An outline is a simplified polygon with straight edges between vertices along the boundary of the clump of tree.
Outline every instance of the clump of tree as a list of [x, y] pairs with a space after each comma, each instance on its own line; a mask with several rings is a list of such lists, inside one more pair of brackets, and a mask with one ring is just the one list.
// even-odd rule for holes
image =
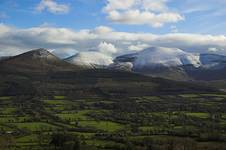
[[64, 132], [55, 132], [57, 133], [53, 133], [51, 137], [50, 144], [55, 147], [53, 148], [56, 150], [80, 150], [81, 144], [80, 139], [76, 136], [74, 136], [68, 133]]
[[12, 149], [12, 148], [15, 144], [15, 138], [14, 140], [13, 136], [7, 135], [3, 136], [0, 136], [0, 150], [8, 150]]

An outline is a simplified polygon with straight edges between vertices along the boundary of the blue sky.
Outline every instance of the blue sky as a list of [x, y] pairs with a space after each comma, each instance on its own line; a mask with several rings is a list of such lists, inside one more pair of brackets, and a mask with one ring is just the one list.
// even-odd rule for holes
[[172, 31], [172, 26], [176, 27], [178, 31], [182, 32], [197, 33], [222, 34], [226, 34], [225, 25], [226, 27], [226, 3], [220, 2], [224, 0], [209, 0], [205, 1], [193, 0], [171, 0], [167, 2], [168, 7], [184, 16], [185, 19], [183, 21], [179, 21], [175, 23], [171, 23], [167, 24], [160, 28], [154, 28], [148, 25], [133, 25], [121, 24], [112, 22], [106, 18], [107, 14], [103, 12], [103, 8], [107, 5], [107, 0], [54, 0], [58, 4], [66, 5], [70, 8], [69, 12], [61, 14], [56, 14], [52, 13], [47, 10], [43, 10], [42, 12], [37, 12], [35, 9], [40, 2], [40, 0], [0, 0], [0, 13], [5, 16], [1, 17], [1, 22], [9, 25], [16, 26], [21, 28], [25, 28], [42, 25], [43, 24], [48, 24], [53, 26], [70, 28], [78, 30], [81, 29], [91, 29], [97, 26], [107, 26], [111, 27], [120, 31], [133, 32], [142, 32], [163, 33], [167, 33]]
[[[91, 28], [97, 26], [103, 22], [105, 22], [105, 20], [101, 20], [101, 14], [99, 11], [103, 5], [102, 3], [95, 3], [99, 0], [90, 0], [91, 2], [90, 3], [82, 2], [82, 0], [76, 0], [58, 1], [62, 4], [68, 5], [70, 9], [71, 10], [67, 13], [59, 14], [55, 14], [48, 11], [49, 10], [44, 10], [41, 12], [36, 11], [35, 9], [40, 2], [40, 0], [1, 0], [0, 3], [0, 8], [1, 12], [6, 14], [9, 17], [3, 18], [2, 17], [1, 22], [19, 27], [23, 27], [24, 28], [42, 25], [47, 23], [54, 26], [62, 27], [66, 27], [76, 29], [87, 28]], [[94, 21], [93, 15], [98, 14], [98, 19]]]
[[[13, 36], [9, 38], [18, 39], [14, 36], [20, 36], [21, 39], [27, 39], [27, 31], [32, 31], [40, 36], [40, 32], [44, 32], [44, 27], [46, 33], [43, 33], [39, 40], [32, 41], [28, 42], [24, 41], [20, 43], [16, 42], [14, 46], [10, 46], [11, 42], [7, 45], [6, 40], [0, 48], [8, 49], [8, 51], [0, 51], [0, 55], [4, 55], [16, 53], [16, 48], [26, 50], [37, 47], [38, 43], [42, 46], [62, 53], [59, 49], [65, 52], [72, 52], [97, 48], [102, 42], [109, 46], [113, 46], [118, 50], [118, 54], [127, 52], [134, 49], [130, 48], [136, 46], [135, 51], [148, 46], [165, 46], [181, 48], [188, 51], [192, 51], [202, 52], [209, 49], [216, 52], [225, 53], [225, 44], [222, 44], [225, 39], [226, 32], [225, 28], [226, 24], [226, 0], [207, 0], [203, 1], [199, 0], [115, 0], [0, 0], [0, 17], [2, 38]], [[119, 43], [120, 39], [116, 40], [103, 37], [96, 33], [97, 39], [85, 39], [76, 41], [78, 35], [91, 33], [100, 27], [103, 29], [112, 30], [116, 35], [125, 36], [133, 33], [136, 40], [130, 39], [123, 41], [125, 44]], [[67, 41], [63, 44], [61, 42], [53, 41], [51, 34], [54, 32], [58, 32], [62, 29], [68, 30], [64, 37], [67, 37], [61, 41], [70, 40], [74, 41], [74, 44]], [[192, 37], [200, 39], [203, 39], [200, 45], [191, 45], [196, 43], [192, 41]], [[149, 33], [150, 40], [139, 37], [139, 33], [143, 36]], [[13, 30], [21, 35], [8, 34]], [[164, 39], [164, 42], [159, 42], [159, 39]], [[86, 41], [89, 47], [84, 47]], [[70, 34], [71, 40], [66, 35], [66, 34]], [[7, 36], [5, 31], [7, 28], [8, 35]], [[177, 45], [178, 40], [182, 42]], [[51, 42], [43, 41], [47, 39]], [[35, 43], [33, 47], [30, 43]], [[85, 28], [90, 31], [84, 31]], [[123, 48], [127, 50], [122, 51]], [[46, 38], [42, 35], [45, 34]], [[156, 37], [160, 38], [156, 40]]]

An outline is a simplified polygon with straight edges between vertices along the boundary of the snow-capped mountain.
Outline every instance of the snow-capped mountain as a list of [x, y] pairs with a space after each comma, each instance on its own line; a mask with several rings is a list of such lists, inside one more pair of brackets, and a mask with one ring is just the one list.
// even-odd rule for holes
[[196, 68], [203, 67], [203, 68], [212, 67], [219, 65], [226, 64], [226, 56], [219, 55], [213, 54], [197, 54], [189, 53], [179, 49], [175, 48], [154, 47], [153, 47], [146, 49], [137, 53], [128, 54], [116, 57], [114, 61], [116, 63], [125, 62], [129, 62], [133, 64], [133, 69], [151, 68], [162, 67], [177, 67], [188, 66], [192, 66]]
[[[180, 80], [185, 80], [200, 79], [204, 78], [208, 79], [210, 78], [219, 79], [223, 78], [223, 73], [226, 67], [226, 56], [219, 55], [213, 54], [195, 54], [183, 51], [183, 50], [175, 48], [155, 47], [151, 47], [142, 51], [135, 53], [128, 54], [116, 57], [113, 62], [112, 57], [111, 57], [96, 51], [79, 52], [75, 55], [65, 59], [69, 63], [89, 69], [90, 68], [107, 68], [113, 70], [120, 70], [137, 72], [142, 74], [171, 79]], [[209, 73], [212, 76], [208, 76]]]
[[10, 69], [20, 68], [23, 71], [31, 70], [36, 71], [36, 70], [49, 71], [56, 69], [63, 70], [70, 70], [93, 69], [105, 69], [125, 71], [130, 71], [152, 76], [178, 80], [222, 80], [226, 79], [226, 56], [213, 54], [192, 54], [176, 48], [152, 47], [136, 53], [128, 54], [116, 57], [113, 62], [112, 57], [106, 55], [99, 52], [95, 51], [80, 52], [64, 60], [62, 60], [45, 49], [38, 49], [27, 52], [16, 56], [3, 58], [1, 62], [5, 68], [14, 67]]
[[166, 67], [172, 67], [185, 66], [187, 65], [195, 67], [200, 67], [201, 63], [199, 59], [199, 55], [193, 54], [186, 52], [183, 51], [179, 49], [173, 48], [156, 47], [153, 47], [149, 48], [137, 53], [127, 54], [122, 56], [116, 57], [116, 59], [114, 61], [115, 63], [128, 62], [132, 63], [133, 67], [133, 70], [138, 70], [154, 68]]
[[178, 66], [191, 65], [195, 67], [199, 67], [200, 65], [199, 57], [195, 55], [185, 52], [179, 49], [173, 48], [154, 47], [153, 47], [146, 49], [137, 54], [137, 58], [134, 62], [134, 68], [138, 68], [155, 67], [163, 66], [164, 67], [173, 67]]
[[[131, 63], [130, 68], [125, 69], [126, 71], [130, 69], [135, 72], [138, 72], [143, 74], [172, 79], [181, 80], [186, 80], [196, 78], [208, 77], [208, 73], [212, 74], [211, 78], [217, 77], [214, 74], [217, 69], [218, 74], [223, 71], [226, 67], [226, 56], [219, 55], [213, 54], [196, 54], [185, 52], [182, 50], [175, 48], [153, 47], [144, 50], [136, 53], [128, 54], [116, 57], [114, 61], [115, 65], [111, 65], [111, 69], [116, 65], [115, 69], [121, 68], [125, 68], [125, 63]], [[120, 63], [124, 66], [119, 67]]]
[[93, 68], [107, 66], [113, 63], [113, 61], [111, 57], [103, 54], [99, 52], [92, 51], [88, 51], [86, 52], [82, 52], [78, 53], [75, 55], [65, 59], [65, 61], [69, 62], [69, 63], [77, 65], [82, 66], [85, 68]]

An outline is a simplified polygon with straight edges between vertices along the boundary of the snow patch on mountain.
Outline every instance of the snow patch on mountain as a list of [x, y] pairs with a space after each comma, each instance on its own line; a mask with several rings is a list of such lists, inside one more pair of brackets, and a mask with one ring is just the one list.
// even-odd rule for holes
[[135, 56], [136, 58], [133, 63], [134, 67], [136, 68], [153, 67], [160, 66], [167, 67], [180, 66], [187, 65], [191, 65], [195, 67], [199, 67], [200, 65], [199, 56], [189, 53], [188, 53], [176, 48], [172, 48], [156, 47], [151, 47], [140, 52]]
[[98, 51], [94, 51], [80, 52], [73, 56], [65, 60], [76, 65], [84, 66], [92, 68], [97, 67], [106, 66], [110, 69], [123, 70], [127, 70], [125, 71], [131, 70], [136, 71], [146, 69], [151, 69], [165, 67], [169, 68], [172, 67], [178, 67], [191, 66], [195, 68], [202, 68], [213, 69], [226, 66], [226, 56], [217, 55], [211, 54], [195, 54], [183, 51], [183, 50], [175, 48], [155, 47], [151, 47], [142, 51], [134, 53], [124, 55], [116, 57], [113, 63], [113, 60], [111, 56], [102, 53]]
[[45, 49], [40, 48], [42, 49], [39, 49], [33, 50], [27, 53], [29, 56], [29, 54], [35, 59], [39, 58], [40, 59], [46, 59], [50, 60], [59, 59], [47, 50]]
[[107, 66], [113, 63], [112, 57], [105, 55], [99, 52], [93, 51], [86, 51], [88, 52], [83, 52], [77, 53], [77, 54], [66, 59], [64, 59], [70, 63], [81, 66], [89, 67], [93, 68], [93, 66]]

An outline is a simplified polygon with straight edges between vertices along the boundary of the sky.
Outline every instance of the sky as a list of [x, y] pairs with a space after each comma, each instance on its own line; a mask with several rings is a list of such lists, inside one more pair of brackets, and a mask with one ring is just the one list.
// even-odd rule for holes
[[119, 55], [133, 52], [137, 52], [149, 47], [155, 46], [179, 48], [185, 51], [195, 53], [209, 53], [226, 54], [226, 0], [132, 0], [0, 0], [0, 56], [16, 55], [29, 50], [39, 48], [46, 48], [60, 57], [66, 57], [84, 51], [97, 51], [106, 55], [114, 57]]

